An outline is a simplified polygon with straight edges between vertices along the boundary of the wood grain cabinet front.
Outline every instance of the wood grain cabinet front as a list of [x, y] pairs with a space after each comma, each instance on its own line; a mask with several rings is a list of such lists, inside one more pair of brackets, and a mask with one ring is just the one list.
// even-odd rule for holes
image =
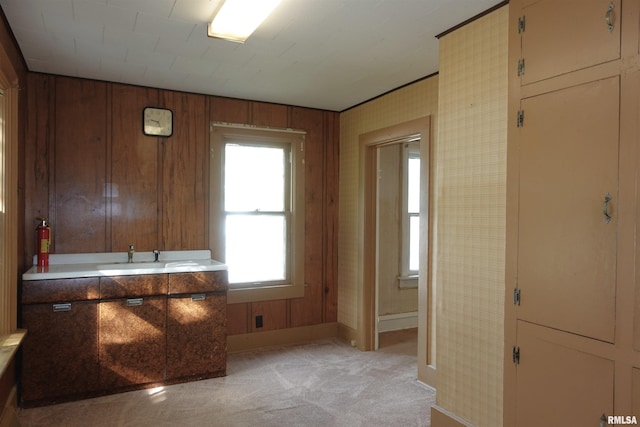
[[79, 278], [77, 279], [61, 279], [23, 282], [21, 297], [22, 304], [21, 327], [28, 330], [22, 349], [22, 387], [21, 398], [25, 406], [36, 405], [40, 402], [54, 402], [58, 400], [66, 400], [71, 396], [92, 392], [98, 388], [98, 346], [97, 342], [98, 302], [98, 278]]
[[206, 378], [226, 375], [226, 354], [227, 350], [226, 337], [226, 293], [204, 293], [172, 296], [168, 297], [167, 318], [167, 378], [171, 379], [186, 378]]
[[165, 369], [166, 339], [165, 335], [166, 325], [166, 296], [153, 296], [151, 297], [127, 298], [100, 302], [99, 329], [100, 381], [102, 390], [111, 390], [134, 385], [164, 381]]
[[22, 288], [22, 326], [28, 330], [23, 347], [22, 384], [22, 401], [24, 406], [36, 406], [159, 385], [203, 378], [222, 376], [226, 374], [226, 301], [227, 279], [226, 272], [199, 272], [195, 273], [163, 274], [35, 281], [24, 281]]
[[59, 399], [66, 400], [70, 397], [92, 392], [98, 389], [98, 340], [97, 326], [98, 300], [93, 301], [67, 302], [23, 305], [22, 310], [22, 327], [28, 330], [22, 349], [22, 400], [25, 406], [36, 405], [40, 402], [53, 403]]

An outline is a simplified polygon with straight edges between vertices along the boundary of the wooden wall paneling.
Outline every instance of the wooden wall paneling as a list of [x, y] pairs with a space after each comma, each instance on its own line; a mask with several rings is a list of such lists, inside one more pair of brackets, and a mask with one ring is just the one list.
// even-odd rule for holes
[[324, 112], [324, 163], [324, 226], [323, 238], [324, 260], [323, 264], [324, 270], [324, 322], [337, 322], [338, 270], [338, 221], [339, 167], [339, 114], [332, 112]]
[[111, 145], [110, 179], [106, 194], [110, 204], [112, 251], [126, 251], [129, 244], [134, 244], [137, 251], [149, 251], [160, 248], [159, 226], [158, 221], [160, 184], [158, 179], [160, 143], [159, 138], [145, 136], [142, 130], [142, 116], [144, 107], [158, 105], [158, 90], [114, 84], [111, 87], [112, 98]]
[[37, 224], [36, 218], [41, 216], [50, 217], [49, 202], [51, 187], [51, 179], [53, 174], [51, 162], [54, 125], [52, 116], [55, 91], [54, 78], [47, 75], [30, 73], [27, 82], [27, 109], [28, 113], [25, 118], [24, 180], [25, 190], [24, 248], [23, 255], [25, 267], [32, 265], [32, 257], [36, 253], [35, 242], [35, 228]]
[[161, 94], [161, 104], [173, 111], [174, 128], [172, 137], [160, 139], [163, 147], [162, 178], [162, 249], [169, 250], [208, 249], [208, 187], [209, 177], [204, 174], [208, 171], [209, 151], [209, 128], [205, 118], [205, 96], [163, 90]]
[[294, 107], [291, 114], [291, 128], [302, 129], [307, 132], [305, 142], [305, 245], [305, 293], [303, 298], [291, 300], [291, 326], [295, 327], [322, 323], [324, 284], [323, 269], [324, 199], [324, 147], [325, 139], [323, 131], [323, 115], [321, 111]]
[[236, 99], [212, 96], [208, 98], [209, 100], [209, 115], [210, 121], [226, 122], [231, 123], [249, 123], [250, 111], [250, 107], [251, 103], [248, 101]]
[[[271, 301], [259, 302], [251, 303], [251, 309], [250, 332], [259, 332], [287, 328], [287, 314], [286, 312], [287, 300], [273, 300]], [[260, 329], [256, 327], [256, 316], [262, 316], [263, 321], [263, 325]]]
[[288, 119], [289, 107], [284, 105], [256, 102], [251, 102], [251, 111], [250, 124], [261, 127], [288, 128]]
[[106, 100], [106, 83], [102, 82], [61, 77], [56, 77], [55, 102], [55, 191], [55, 216], [52, 220], [53, 232], [53, 247], [56, 252], [102, 252], [106, 250], [104, 186], [105, 182], [106, 126], [107, 109]]
[[31, 258], [28, 259], [28, 263], [25, 264], [26, 260], [24, 256], [25, 252], [25, 241], [24, 234], [19, 231], [24, 230], [26, 226], [25, 221], [26, 213], [25, 209], [26, 187], [25, 175], [26, 167], [25, 163], [26, 143], [26, 126], [28, 114], [28, 87], [26, 67], [20, 78], [20, 89], [18, 93], [18, 129], [17, 133], [18, 141], [17, 147], [18, 151], [18, 192], [17, 233], [17, 249], [16, 258], [18, 263], [17, 268], [18, 278], [24, 270], [26, 270], [25, 266], [31, 266]]
[[229, 335], [244, 334], [249, 332], [249, 304], [245, 303], [241, 303], [239, 304], [231, 304], [227, 305], [227, 331]]
[[0, 10], [0, 61], [3, 65], [3, 71], [6, 77], [11, 80], [11, 84], [17, 85], [25, 82], [28, 73], [28, 69], [23, 56], [15, 41], [12, 31], [7, 22], [4, 12]]

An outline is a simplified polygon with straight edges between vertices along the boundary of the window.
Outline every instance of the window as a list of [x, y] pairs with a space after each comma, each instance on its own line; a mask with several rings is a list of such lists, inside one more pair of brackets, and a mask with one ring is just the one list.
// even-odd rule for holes
[[[402, 284], [412, 287], [417, 286], [417, 278], [419, 270], [419, 236], [420, 214], [420, 161], [419, 140], [405, 143], [403, 145], [402, 167], [400, 168], [402, 176], [402, 187], [401, 226], [400, 235], [402, 236], [400, 276]], [[412, 284], [406, 280], [416, 282]]]
[[304, 133], [298, 132], [267, 130], [235, 125], [214, 124], [212, 132], [211, 192], [211, 245], [214, 256], [227, 264], [230, 287], [229, 302], [237, 302], [298, 297], [303, 295], [304, 265]]

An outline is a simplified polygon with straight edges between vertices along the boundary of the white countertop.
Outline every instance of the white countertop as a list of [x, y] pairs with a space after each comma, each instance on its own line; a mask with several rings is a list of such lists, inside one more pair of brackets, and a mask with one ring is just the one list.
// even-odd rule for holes
[[127, 263], [128, 252], [92, 253], [64, 254], [50, 254], [48, 267], [37, 267], [37, 259], [34, 255], [34, 265], [22, 275], [23, 281], [72, 278], [131, 275], [188, 272], [217, 271], [228, 269], [225, 263], [211, 259], [210, 250], [195, 250], [191, 251], [165, 251], [160, 253], [158, 262], [154, 262], [154, 252], [134, 252], [133, 263]]

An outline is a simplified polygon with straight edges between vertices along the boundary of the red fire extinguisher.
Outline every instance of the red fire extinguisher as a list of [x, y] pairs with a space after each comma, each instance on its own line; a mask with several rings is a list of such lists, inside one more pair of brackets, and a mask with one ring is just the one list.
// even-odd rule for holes
[[36, 228], [37, 238], [37, 265], [40, 267], [45, 267], [49, 265], [49, 259], [50, 241], [51, 229], [45, 217], [40, 217], [42, 218], [38, 218], [39, 223]]

